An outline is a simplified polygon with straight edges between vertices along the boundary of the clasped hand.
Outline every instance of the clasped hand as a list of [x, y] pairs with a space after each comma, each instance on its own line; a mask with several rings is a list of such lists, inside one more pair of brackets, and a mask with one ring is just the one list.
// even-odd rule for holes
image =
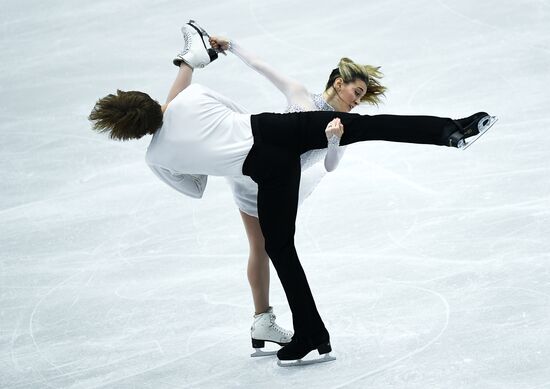
[[339, 118], [336, 118], [331, 121], [328, 124], [326, 128], [325, 133], [327, 137], [328, 140], [330, 140], [332, 136], [337, 136], [335, 137], [341, 138], [344, 132], [344, 127]]

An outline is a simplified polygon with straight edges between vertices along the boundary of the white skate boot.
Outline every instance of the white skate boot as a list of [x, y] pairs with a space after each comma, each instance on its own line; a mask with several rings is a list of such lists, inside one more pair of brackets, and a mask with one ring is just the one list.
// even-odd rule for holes
[[184, 62], [192, 68], [203, 68], [211, 62], [218, 58], [218, 54], [214, 49], [210, 47], [207, 40], [209, 36], [207, 32], [194, 21], [191, 20], [181, 28], [184, 39], [184, 47], [181, 53], [179, 53], [173, 61], [174, 65], [179, 67], [182, 61]]
[[264, 351], [260, 349], [265, 346], [265, 342], [272, 342], [283, 346], [289, 343], [293, 335], [291, 331], [286, 330], [282, 328], [275, 323], [276, 317], [273, 313], [272, 307], [269, 307], [267, 311], [258, 315], [254, 315], [254, 321], [251, 328], [252, 347], [257, 351], [251, 354], [251, 357], [260, 357], [264, 356], [275, 355], [278, 351]]

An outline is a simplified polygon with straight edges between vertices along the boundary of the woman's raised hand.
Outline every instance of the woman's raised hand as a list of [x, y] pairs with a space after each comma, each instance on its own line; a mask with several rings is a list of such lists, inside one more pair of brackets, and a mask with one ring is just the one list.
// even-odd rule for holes
[[229, 49], [230, 41], [229, 39], [222, 37], [214, 36], [210, 36], [209, 41], [209, 42], [213, 49], [217, 51], [221, 52], [225, 51]]
[[341, 138], [344, 132], [344, 127], [339, 118], [336, 118], [331, 121], [328, 124], [325, 131], [326, 135], [329, 140], [334, 136]]

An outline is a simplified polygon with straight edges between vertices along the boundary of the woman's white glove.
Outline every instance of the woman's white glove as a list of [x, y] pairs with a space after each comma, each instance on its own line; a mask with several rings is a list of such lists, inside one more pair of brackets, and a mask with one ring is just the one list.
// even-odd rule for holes
[[344, 127], [339, 118], [335, 118], [330, 122], [328, 124], [325, 131], [329, 145], [339, 145], [340, 140], [344, 132]]
[[221, 52], [223, 53], [231, 48], [231, 40], [227, 38], [216, 36], [213, 36], [209, 37], [209, 42], [213, 49], [217, 51], [217, 52]]

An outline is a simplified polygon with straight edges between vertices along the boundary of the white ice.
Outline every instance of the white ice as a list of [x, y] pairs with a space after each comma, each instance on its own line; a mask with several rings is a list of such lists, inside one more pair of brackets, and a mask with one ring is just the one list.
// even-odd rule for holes
[[[6, 1], [1, 4], [0, 120], [0, 388], [403, 388], [550, 389], [550, 92], [550, 0], [331, 1], [91, 1]], [[231, 37], [317, 92], [341, 56], [382, 67], [389, 91], [384, 105], [359, 109], [364, 113], [432, 114], [457, 118], [483, 109], [501, 118], [494, 128], [467, 151], [425, 146], [373, 142], [349, 147], [340, 168], [328, 175], [300, 210], [297, 228], [298, 249], [321, 313], [330, 332], [336, 361], [297, 369], [277, 367], [275, 358], [251, 358], [250, 331], [253, 309], [246, 273], [248, 247], [240, 218], [224, 179], [212, 178], [202, 201], [186, 198], [159, 181], [145, 165], [144, 155], [149, 139], [122, 143], [92, 132], [86, 117], [97, 99], [118, 89], [143, 90], [163, 102], [177, 69], [170, 62], [182, 43], [178, 27], [192, 17], [212, 32]], [[226, 95], [255, 112], [284, 109], [284, 98], [265, 80], [230, 55], [197, 72], [194, 79]], [[290, 314], [278, 278], [272, 273], [272, 300], [280, 325], [291, 326]]]

